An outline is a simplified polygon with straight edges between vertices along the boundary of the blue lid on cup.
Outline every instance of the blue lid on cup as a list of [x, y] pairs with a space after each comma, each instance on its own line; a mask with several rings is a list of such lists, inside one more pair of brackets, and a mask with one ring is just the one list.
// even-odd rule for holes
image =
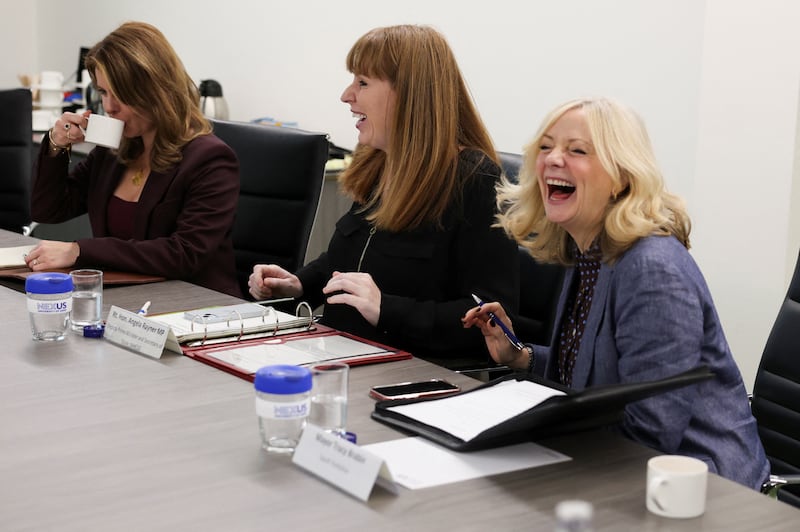
[[25, 285], [25, 289], [27, 293], [44, 294], [50, 294], [67, 293], [73, 291], [73, 283], [70, 274], [55, 272], [43, 272], [30, 275], [26, 278]]
[[291, 365], [272, 365], [262, 367], [256, 371], [254, 382], [255, 390], [262, 392], [284, 395], [308, 392], [312, 387], [312, 376], [309, 368]]

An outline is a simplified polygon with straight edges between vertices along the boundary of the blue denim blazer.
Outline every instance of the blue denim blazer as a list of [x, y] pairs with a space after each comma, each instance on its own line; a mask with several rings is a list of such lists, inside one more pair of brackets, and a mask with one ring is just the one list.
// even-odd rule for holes
[[[665, 453], [692, 456], [705, 461], [712, 472], [757, 489], [769, 474], [769, 466], [757, 430], [741, 375], [731, 353], [706, 283], [697, 265], [685, 247], [674, 237], [652, 236], [640, 240], [613, 265], [602, 264], [573, 373], [573, 388], [580, 389], [591, 386], [656, 380], [705, 364], [715, 373], [715, 378], [630, 404], [626, 408], [620, 430], [631, 439]], [[552, 380], [558, 380], [556, 349], [534, 346], [537, 372]], [[565, 275], [564, 286], [558, 306], [554, 336], [551, 345], [556, 347], [568, 291], [577, 273], [571, 267]]]

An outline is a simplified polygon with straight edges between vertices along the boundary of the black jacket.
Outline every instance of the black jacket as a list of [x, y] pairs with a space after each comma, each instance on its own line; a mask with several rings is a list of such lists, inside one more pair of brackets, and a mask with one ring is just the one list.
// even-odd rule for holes
[[416, 356], [452, 366], [488, 361], [488, 354], [480, 330], [463, 328], [460, 319], [474, 304], [471, 293], [477, 294], [485, 301], [500, 301], [507, 311], [514, 313], [518, 309], [519, 277], [517, 245], [498, 228], [492, 228], [496, 211], [495, 188], [501, 169], [477, 150], [463, 150], [459, 162], [459, 187], [443, 218], [442, 229], [431, 224], [412, 231], [396, 233], [377, 230], [366, 247], [371, 227], [359, 210], [362, 205], [356, 204], [338, 221], [327, 251], [296, 273], [304, 286], [304, 299], [314, 306], [324, 303], [322, 290], [334, 271], [348, 272], [357, 271], [359, 260], [364, 252], [361, 271], [370, 273], [382, 293], [380, 317], [377, 329], [371, 326], [355, 308], [345, 305], [325, 305], [322, 324], [409, 351]]

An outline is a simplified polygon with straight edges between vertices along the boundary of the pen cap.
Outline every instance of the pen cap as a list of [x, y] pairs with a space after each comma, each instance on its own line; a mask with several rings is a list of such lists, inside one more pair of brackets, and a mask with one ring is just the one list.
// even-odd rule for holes
[[284, 395], [302, 393], [310, 391], [312, 387], [312, 376], [309, 368], [291, 365], [273, 365], [260, 368], [256, 372], [254, 382], [255, 389], [260, 392]]

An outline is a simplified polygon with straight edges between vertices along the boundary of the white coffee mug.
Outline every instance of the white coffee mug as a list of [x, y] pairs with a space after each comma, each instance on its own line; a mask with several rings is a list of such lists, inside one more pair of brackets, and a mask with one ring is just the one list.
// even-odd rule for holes
[[52, 127], [57, 117], [52, 110], [46, 109], [32, 110], [32, 127], [34, 131], [47, 131]]
[[47, 89], [41, 88], [38, 92], [39, 98], [38, 103], [39, 107], [44, 108], [56, 109], [60, 112], [63, 104], [64, 92], [60, 89]]
[[88, 126], [83, 132], [85, 137], [85, 141], [114, 149], [118, 148], [121, 140], [125, 122], [108, 116], [96, 114], [91, 114], [88, 118]]
[[63, 73], [56, 71], [42, 71], [40, 74], [39, 84], [41, 89], [48, 89], [61, 90], [63, 83]]
[[690, 518], [702, 515], [705, 511], [708, 468], [707, 463], [695, 458], [676, 455], [663, 455], [649, 459], [647, 465], [647, 479], [646, 506], [649, 511], [657, 515], [674, 518]]

